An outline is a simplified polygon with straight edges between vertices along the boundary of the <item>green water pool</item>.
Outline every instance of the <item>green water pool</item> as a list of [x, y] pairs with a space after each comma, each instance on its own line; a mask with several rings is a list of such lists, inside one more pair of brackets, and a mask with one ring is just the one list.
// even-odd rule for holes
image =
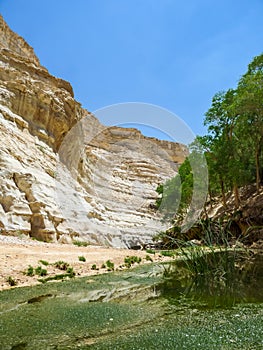
[[59, 350], [66, 349], [137, 349], [166, 349], [263, 349], [263, 302], [259, 292], [259, 298], [251, 300], [241, 300], [226, 307], [204, 307], [205, 294], [203, 300], [183, 293], [182, 287], [189, 288], [180, 281], [181, 289], [175, 290], [178, 284], [176, 268], [168, 277], [163, 274], [166, 268], [161, 265], [152, 264], [125, 271], [85, 278], [79, 278], [62, 282], [51, 282], [33, 287], [17, 288], [0, 293], [0, 350], [19, 349], [55, 349]]

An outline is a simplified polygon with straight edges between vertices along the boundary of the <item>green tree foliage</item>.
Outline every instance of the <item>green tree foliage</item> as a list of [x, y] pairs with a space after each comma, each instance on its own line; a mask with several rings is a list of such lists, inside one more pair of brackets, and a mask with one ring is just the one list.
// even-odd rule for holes
[[210, 137], [210, 147], [209, 151], [210, 155], [210, 165], [217, 174], [222, 196], [223, 204], [226, 205], [225, 193], [226, 189], [232, 188], [235, 195], [236, 206], [239, 205], [238, 187], [241, 181], [240, 155], [239, 148], [239, 141], [236, 135], [235, 130], [238, 123], [238, 117], [233, 106], [234, 100], [236, 96], [236, 90], [231, 89], [226, 92], [220, 92], [215, 95], [212, 101], [212, 105], [206, 114], [206, 117], [204, 121], [204, 125], [208, 126], [208, 130]]
[[[200, 207], [202, 207], [205, 200], [207, 191], [206, 174], [206, 162], [204, 162], [202, 152], [200, 152], [200, 146], [197, 139], [190, 147], [191, 153], [180, 166], [178, 170], [178, 174], [173, 178], [168, 180], [165, 184], [158, 186], [157, 191], [160, 196], [156, 203], [160, 211], [164, 214], [164, 218], [173, 219], [176, 212], [177, 216], [177, 219], [182, 221], [186, 213], [188, 213], [187, 221], [192, 220], [192, 214], [196, 212]], [[191, 203], [191, 210], [188, 209]]]
[[172, 219], [172, 218], [177, 211], [181, 198], [181, 185], [180, 176], [178, 175], [166, 181], [165, 184], [162, 184], [158, 186], [156, 191], [158, 192], [159, 196], [159, 197], [156, 202], [157, 207], [164, 217], [164, 219]]
[[263, 131], [263, 54], [259, 56], [256, 56], [250, 64], [249, 64], [247, 72], [241, 78], [238, 84], [237, 92], [237, 96], [234, 107], [239, 115], [239, 131], [242, 138], [247, 145], [254, 159], [256, 174], [255, 173], [256, 178], [257, 190], [259, 189], [262, 176], [262, 169], [261, 165], [262, 157]]
[[257, 190], [259, 190], [263, 173], [262, 169], [263, 117], [263, 53], [259, 56], [255, 57], [248, 67], [247, 71], [241, 78], [236, 89], [230, 89], [225, 92], [218, 92], [213, 98], [211, 108], [206, 112], [204, 123], [208, 128], [208, 134], [198, 140], [203, 144], [208, 165], [209, 171], [209, 192], [211, 196], [216, 195], [221, 191], [222, 201], [226, 206], [226, 192], [232, 190], [235, 196], [236, 207], [239, 207], [239, 195], [238, 191], [241, 186], [256, 182]]
[[201, 153], [205, 154], [209, 175], [208, 191], [210, 198], [221, 195], [223, 206], [227, 206], [226, 196], [231, 190], [234, 195], [236, 207], [240, 205], [239, 192], [240, 187], [256, 182], [257, 190], [259, 190], [263, 177], [263, 70], [263, 53], [253, 59], [249, 65], [247, 71], [239, 80], [237, 88], [219, 92], [214, 95], [211, 106], [205, 115], [204, 124], [207, 128], [207, 135], [197, 137], [195, 141], [190, 147], [191, 152], [179, 169], [178, 175], [158, 187], [157, 191], [160, 196], [157, 202], [158, 207], [168, 218], [174, 218], [175, 212], [178, 216], [188, 214], [190, 202], [192, 206], [194, 193], [206, 190], [202, 178], [202, 172], [196, 177], [193, 171], [193, 166], [199, 159]]

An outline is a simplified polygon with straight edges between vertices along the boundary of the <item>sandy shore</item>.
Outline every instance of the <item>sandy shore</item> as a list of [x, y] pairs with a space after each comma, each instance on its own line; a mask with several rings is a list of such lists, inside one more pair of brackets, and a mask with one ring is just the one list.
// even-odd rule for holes
[[[24, 273], [30, 265], [35, 268], [40, 265], [47, 270], [49, 277], [63, 272], [52, 265], [54, 262], [63, 260], [73, 267], [77, 276], [88, 276], [107, 272], [107, 269], [101, 268], [102, 264], [109, 260], [113, 262], [116, 269], [123, 269], [124, 258], [128, 256], [136, 256], [141, 257], [143, 263], [150, 263], [144, 259], [147, 254], [145, 251], [137, 250], [119, 249], [96, 246], [79, 247], [72, 244], [67, 244], [45, 243], [32, 240], [31, 239], [0, 235], [0, 290], [11, 288], [7, 280], [9, 276], [16, 281], [18, 287], [39, 284], [38, 280], [39, 276], [28, 276]], [[158, 254], [149, 254], [154, 261], [163, 261], [170, 260], [170, 258], [161, 256]], [[38, 262], [42, 260], [48, 261], [49, 265], [45, 266]], [[85, 256], [86, 262], [79, 261], [79, 256]], [[90, 269], [94, 263], [100, 270]]]

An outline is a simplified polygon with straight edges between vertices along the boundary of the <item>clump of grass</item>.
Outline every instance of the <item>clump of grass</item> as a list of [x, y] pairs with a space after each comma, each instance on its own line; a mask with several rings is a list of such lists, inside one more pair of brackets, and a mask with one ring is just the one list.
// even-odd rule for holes
[[107, 268], [108, 271], [113, 271], [114, 269], [114, 263], [109, 260], [107, 260], [105, 264]]
[[39, 264], [40, 263], [45, 266], [48, 266], [49, 264], [50, 263], [44, 260], [39, 260]]
[[62, 274], [58, 274], [54, 276], [50, 276], [46, 278], [38, 279], [39, 282], [44, 283], [49, 282], [47, 281], [58, 280], [64, 280], [66, 278], [71, 278], [75, 277], [75, 273], [72, 267], [68, 267], [66, 273]]
[[57, 274], [59, 275], [51, 276], [50, 276], [46, 278], [39, 278], [38, 281], [42, 283], [45, 283], [49, 281], [56, 280], [63, 280], [66, 276], [67, 278], [67, 274]]
[[[47, 274], [47, 270], [42, 268], [42, 266], [39, 266], [35, 268], [32, 267], [34, 266], [29, 265], [27, 270], [23, 273], [26, 275], [31, 277], [35, 275], [35, 274], [41, 276], [46, 276]], [[41, 262], [40, 260], [39, 262]], [[44, 265], [46, 265], [45, 263]]]
[[76, 240], [75, 241], [74, 239], [73, 244], [79, 247], [86, 247], [90, 244], [88, 242], [84, 242]]
[[174, 252], [170, 250], [163, 250], [165, 251], [160, 251], [160, 254], [163, 256], [170, 257], [174, 257]]
[[66, 272], [68, 276], [68, 277], [73, 278], [76, 274], [74, 271], [73, 267], [68, 267], [66, 271]]
[[35, 273], [40, 276], [46, 276], [47, 274], [47, 270], [42, 268], [41, 266], [37, 266], [39, 267], [35, 268]]
[[[189, 272], [196, 277], [201, 275], [211, 280], [215, 278], [226, 281], [229, 276], [233, 276], [235, 270], [235, 266], [238, 262], [241, 255], [247, 255], [247, 251], [245, 249], [231, 248], [229, 244], [229, 240], [230, 232], [224, 226], [217, 222], [217, 236], [215, 239], [215, 234], [211, 225], [203, 226], [204, 230], [204, 240], [203, 238], [204, 245], [203, 247], [197, 246], [191, 242], [183, 242], [178, 240], [177, 245], [181, 254], [184, 259], [185, 264]], [[238, 242], [238, 237], [235, 241]]]
[[129, 268], [135, 263], [139, 263], [138, 264], [141, 262], [141, 258], [136, 256], [127, 256], [124, 260], [125, 266]]
[[62, 261], [58, 261], [53, 264], [56, 268], [57, 268], [61, 270], [65, 270], [63, 271], [67, 270], [67, 269], [69, 266], [70, 265], [66, 262]]
[[16, 286], [17, 284], [17, 282], [14, 278], [13, 279], [10, 275], [6, 280], [9, 285], [12, 286]]
[[23, 273], [26, 273], [24, 274], [31, 277], [34, 276], [34, 268], [30, 265], [29, 265], [27, 270]]
[[150, 254], [154, 254], [155, 256], [156, 251], [152, 249], [148, 249], [147, 248], [146, 253]]
[[91, 270], [99, 270], [99, 268], [97, 268], [96, 264], [94, 264], [91, 266]]
[[[66, 262], [67, 266], [65, 270], [66, 272], [62, 274], [58, 274], [54, 276], [50, 276], [46, 278], [38, 279], [39, 282], [44, 283], [49, 282], [47, 281], [58, 280], [64, 280], [66, 278], [71, 278], [75, 277], [76, 274], [73, 268], [74, 267], [70, 267]], [[63, 265], [63, 270], [65, 267], [65, 265], [61, 264], [57, 264], [60, 266], [60, 265], [62, 266]], [[60, 261], [56, 263], [61, 263], [61, 261]]]
[[102, 269], [105, 269], [106, 267], [107, 266], [103, 263], [101, 266]]
[[148, 255], [146, 255], [145, 260], [147, 261], [149, 261], [153, 262], [153, 259]]
[[86, 258], [84, 256], [80, 256], [78, 257], [79, 261], [84, 262], [86, 261]]

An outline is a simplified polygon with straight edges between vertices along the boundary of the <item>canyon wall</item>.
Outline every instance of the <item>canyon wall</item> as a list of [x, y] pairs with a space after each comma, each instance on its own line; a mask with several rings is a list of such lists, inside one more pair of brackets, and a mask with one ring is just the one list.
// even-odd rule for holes
[[8, 27], [0, 16], [0, 199], [0, 229], [2, 234], [26, 234], [41, 240], [67, 242], [78, 240], [118, 247], [129, 247], [151, 240], [152, 236], [164, 228], [159, 214], [154, 207], [157, 185], [174, 175], [187, 154], [187, 149], [184, 145], [145, 137], [138, 130], [131, 128], [105, 127], [90, 113], [84, 109], [74, 98], [72, 87], [68, 82], [50, 75], [46, 68], [42, 67], [32, 48]]

